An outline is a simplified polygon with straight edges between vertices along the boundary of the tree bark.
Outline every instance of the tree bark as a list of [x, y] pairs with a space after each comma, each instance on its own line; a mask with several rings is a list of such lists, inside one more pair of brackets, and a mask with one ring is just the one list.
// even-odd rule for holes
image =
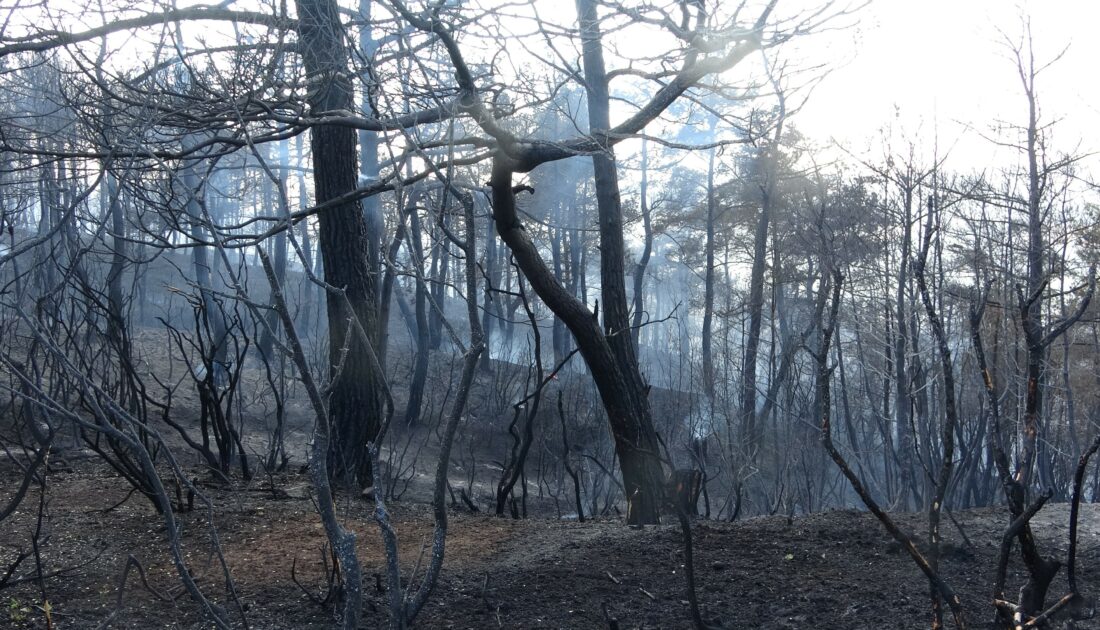
[[[622, 472], [624, 488], [630, 501], [627, 520], [632, 523], [657, 523], [659, 518], [660, 494], [664, 475], [658, 452], [658, 439], [651, 420], [646, 392], [635, 364], [633, 375], [625, 373], [629, 367], [621, 363], [611, 344], [615, 335], [605, 333], [590, 310], [555, 279], [552, 272], [541, 258], [536, 246], [518, 220], [514, 193], [512, 187], [513, 165], [503, 155], [495, 158], [491, 182], [494, 218], [499, 235], [511, 250], [516, 262], [538, 295], [568, 326], [592, 374], [606, 410]], [[619, 337], [630, 346], [629, 335], [620, 333]]]
[[895, 424], [898, 440], [900, 467], [900, 490], [903, 506], [910, 508], [916, 507], [919, 500], [914, 484], [913, 445], [910, 416], [912, 403], [907, 366], [908, 340], [907, 329], [906, 289], [908, 284], [908, 264], [911, 248], [912, 189], [906, 181], [903, 185], [904, 205], [904, 215], [901, 222], [902, 236], [902, 250], [898, 260], [897, 280], [894, 315], [895, 329], [893, 354], [895, 375]]
[[763, 169], [764, 182], [760, 185], [761, 203], [754, 234], [753, 260], [750, 276], [750, 287], [748, 304], [749, 316], [749, 325], [746, 337], [740, 398], [743, 427], [745, 431], [745, 445], [751, 461], [755, 459], [760, 443], [760, 435], [756, 420], [757, 378], [757, 363], [763, 315], [763, 290], [769, 228], [778, 174], [778, 158], [784, 125], [785, 105], [781, 90], [776, 85], [780, 103], [779, 117], [773, 138], [765, 150]]
[[[409, 425], [414, 425], [419, 422], [424, 389], [426, 382], [430, 349], [427, 307], [428, 288], [422, 274], [417, 275], [415, 293], [416, 351], [414, 367], [405, 414], [405, 422]], [[418, 210], [414, 206], [409, 213], [410, 226], [409, 235], [410, 249], [413, 253], [412, 264], [419, 265], [423, 262], [422, 231]]]
[[[611, 147], [621, 138], [641, 130], [702, 78], [732, 68], [763, 44], [761, 34], [775, 3], [770, 3], [759, 15], [753, 27], [722, 55], [700, 59], [696, 51], [689, 53], [680, 71], [660, 88], [638, 111], [612, 130], [610, 126], [609, 97], [596, 4], [593, 0], [576, 0], [583, 48], [584, 82], [588, 92], [590, 129], [588, 135], [564, 142], [520, 141], [504, 128], [483, 103], [474, 76], [449, 28], [434, 14], [415, 14], [398, 0], [392, 4], [413, 27], [438, 37], [450, 56], [462, 94], [460, 99], [484, 130], [501, 143], [494, 153], [490, 184], [496, 228], [539, 297], [567, 324], [594, 378], [609, 419], [630, 506], [627, 520], [633, 523], [658, 522], [664, 473], [647, 397], [648, 387], [643, 383], [629, 332], [629, 311], [625, 293], [623, 229], [615, 165]], [[519, 219], [511, 176], [517, 172], [528, 172], [542, 164], [571, 157], [580, 153], [593, 153], [600, 225], [601, 281], [605, 311], [603, 329], [592, 312], [557, 280]], [[699, 11], [697, 31], [701, 34], [705, 28], [704, 12]]]
[[[192, 262], [197, 284], [202, 298], [203, 316], [210, 328], [211, 340], [214, 345], [212, 354], [213, 364], [209, 367], [214, 370], [214, 378], [218, 379], [217, 370], [225, 370], [227, 360], [226, 325], [223, 312], [212, 290], [211, 271], [212, 267], [208, 247], [199, 245], [192, 249]], [[198, 166], [192, 163], [184, 166], [181, 177], [185, 198], [185, 209], [191, 223], [191, 236], [196, 241], [203, 242], [208, 240], [204, 223], [203, 199], [205, 194], [205, 184], [196, 171]]]
[[643, 224], [644, 239], [643, 250], [635, 267], [633, 282], [633, 314], [631, 334], [635, 349], [638, 354], [641, 327], [643, 322], [645, 274], [651, 257], [653, 244], [653, 231], [648, 196], [648, 141], [644, 137], [642, 141], [641, 176], [639, 191], [640, 208]]
[[[360, 203], [353, 201], [331, 206], [319, 215], [319, 243], [326, 282], [344, 291], [353, 311], [349, 313], [342, 298], [327, 291], [330, 373], [333, 379], [329, 404], [329, 413], [334, 431], [329, 464], [331, 474], [349, 484], [371, 485], [367, 443], [373, 441], [380, 427], [379, 375], [371, 364], [365, 344], [354, 333], [350, 318], [357, 317], [376, 347], [378, 339], [378, 306], [375, 282], [377, 269], [371, 269], [369, 229]], [[313, 114], [354, 108], [354, 97], [339, 11], [335, 0], [298, 0], [299, 39], [304, 67], [310, 82], [309, 104]], [[316, 203], [321, 204], [338, 198], [357, 188], [356, 133], [350, 126], [318, 125], [310, 129]]]
[[[277, 156], [278, 162], [274, 170], [278, 181], [273, 183], [269, 178], [264, 180], [264, 199], [270, 203], [273, 192], [276, 197], [280, 219], [289, 222], [290, 212], [287, 185], [288, 176], [289, 144], [284, 142], [279, 145]], [[287, 239], [286, 231], [280, 231], [274, 238], [274, 272], [280, 286], [285, 286], [286, 272], [288, 260]], [[278, 334], [279, 328], [278, 314], [274, 309], [270, 309], [266, 318], [267, 325], [261, 333], [258, 346], [262, 356], [271, 359], [274, 343], [274, 337]]]
[[[705, 226], [706, 232], [705, 241], [704, 298], [701, 343], [702, 366], [704, 393], [712, 404], [715, 392], [715, 378], [713, 362], [712, 341], [713, 312], [715, 288], [714, 270], [715, 266], [715, 227], [716, 201], [714, 187], [714, 173], [716, 149], [712, 147], [709, 156], [707, 178], [706, 204], [707, 208]], [[715, 122], [712, 117], [711, 129], [713, 133]]]
[[[652, 421], [648, 398], [648, 386], [643, 382], [630, 334], [629, 308], [625, 290], [624, 261], [625, 253], [622, 212], [615, 159], [612, 147], [608, 145], [593, 155], [600, 242], [601, 295], [603, 308], [603, 332], [609, 352], [618, 366], [621, 381], [615, 389], [620, 390], [629, 416], [630, 435], [615, 436], [626, 483], [630, 467], [630, 483], [626, 484], [631, 518], [638, 523], [659, 522], [659, 487], [664, 475], [659, 458], [657, 434]], [[582, 58], [586, 86], [590, 132], [605, 131], [611, 129], [608, 81], [604, 64], [601, 35], [595, 0], [576, 0], [582, 44]], [[590, 363], [593, 373], [599, 370]]]

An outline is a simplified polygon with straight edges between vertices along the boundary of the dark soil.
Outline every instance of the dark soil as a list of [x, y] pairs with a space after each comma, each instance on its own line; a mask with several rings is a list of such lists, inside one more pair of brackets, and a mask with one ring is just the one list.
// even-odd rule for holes
[[[443, 577], [416, 625], [425, 628], [608, 628], [604, 610], [624, 628], [689, 628], [680, 528], [672, 524], [631, 530], [619, 521], [574, 522], [533, 519], [518, 521], [454, 511]], [[927, 582], [868, 513], [835, 511], [802, 517], [763, 517], [735, 523], [697, 522], [694, 527], [698, 589], [706, 621], [724, 628], [884, 629], [930, 627]], [[163, 521], [143, 498], [136, 495], [112, 511], [104, 509], [124, 499], [128, 490], [123, 481], [94, 461], [86, 460], [50, 475], [41, 549], [42, 569], [53, 577], [1, 590], [0, 628], [47, 628], [42, 592], [49, 603], [53, 628], [98, 628], [114, 611], [113, 628], [209, 628], [181, 588], [165, 546]], [[334, 628], [334, 605], [314, 603], [291, 577], [315, 595], [325, 588], [322, 564], [323, 533], [312, 505], [305, 475], [276, 477], [274, 493], [266, 477], [245, 488], [203, 487], [213, 512], [200, 508], [180, 515], [188, 559], [206, 594], [240, 612], [226, 595], [224, 575], [211, 545], [211, 516], [250, 629]], [[1003, 513], [990, 509], [955, 514], [973, 545], [968, 546], [956, 528], [947, 522], [948, 553], [944, 561], [947, 580], [962, 593], [973, 627], [984, 627], [991, 617], [990, 590], [998, 543], [1006, 521]], [[347, 525], [358, 533], [367, 597], [364, 628], [385, 624], [384, 598], [373, 586], [382, 563], [378, 532], [366, 501], [350, 500], [339, 505]], [[405, 576], [412, 574], [432, 530], [430, 510], [422, 504], [390, 505], [400, 541]], [[20, 550], [29, 549], [38, 514], [39, 495], [34, 491], [0, 528], [0, 575]], [[1100, 584], [1100, 507], [1083, 507], [1078, 580], [1090, 595]], [[1068, 508], [1050, 504], [1034, 521], [1044, 551], [1064, 558]], [[145, 568], [151, 589], [175, 599], [171, 604], [158, 600], [131, 570], [117, 611], [119, 580], [130, 554]], [[14, 486], [13, 470], [0, 470], [0, 499], [6, 500]], [[898, 517], [911, 530], [920, 531], [923, 515]], [[1022, 582], [1019, 563], [1012, 563], [1011, 594]], [[1052, 589], [1052, 600], [1065, 592], [1064, 569]], [[33, 555], [15, 573], [23, 577], [35, 571]], [[1076, 628], [1100, 628], [1096, 620], [1077, 623]]]

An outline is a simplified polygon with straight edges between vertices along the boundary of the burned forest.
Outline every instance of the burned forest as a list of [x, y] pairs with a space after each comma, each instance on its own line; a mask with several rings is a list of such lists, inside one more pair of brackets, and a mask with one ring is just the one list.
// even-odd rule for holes
[[1100, 90], [1090, 79], [1100, 48], [1089, 28], [1100, 16], [1090, 2], [790, 0], [110, 0], [95, 2], [0, 0], [0, 627], [17, 629], [728, 628], [1075, 630], [1100, 627], [1100, 296], [1095, 295], [1100, 254]]

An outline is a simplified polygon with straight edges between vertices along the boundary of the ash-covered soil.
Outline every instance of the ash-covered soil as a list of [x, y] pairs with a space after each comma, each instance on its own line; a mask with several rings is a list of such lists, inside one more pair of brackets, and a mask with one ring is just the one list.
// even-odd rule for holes
[[[574, 522], [540, 519], [514, 520], [453, 510], [443, 577], [415, 626], [423, 628], [609, 628], [608, 616], [624, 628], [690, 628], [685, 588], [681, 532], [675, 524], [632, 529], [617, 521]], [[705, 620], [717, 627], [842, 629], [929, 628], [928, 583], [871, 515], [854, 511], [834, 511], [802, 517], [763, 517], [732, 523], [696, 521], [694, 529], [698, 590]], [[95, 461], [86, 460], [50, 474], [42, 525], [41, 564], [48, 577], [1, 590], [0, 628], [47, 628], [43, 599], [48, 599], [53, 629], [98, 628], [109, 618], [111, 628], [208, 628], [183, 590], [167, 551], [162, 518], [138, 495], [105, 512], [128, 495], [124, 481]], [[198, 500], [194, 511], [177, 515], [184, 528], [184, 551], [204, 593], [233, 610], [235, 621], [254, 629], [334, 628], [335, 605], [312, 600], [324, 591], [323, 533], [312, 503], [305, 474], [256, 478], [248, 488], [203, 487], [214, 510], [207, 511]], [[944, 525], [949, 547], [943, 563], [948, 582], [962, 594], [974, 627], [984, 627], [991, 617], [991, 583], [1006, 514], [986, 508], [954, 514], [970, 545], [950, 521]], [[365, 582], [364, 628], [384, 626], [385, 598], [374, 586], [383, 561], [378, 529], [371, 517], [372, 503], [344, 498], [338, 506], [347, 526], [357, 532]], [[394, 503], [391, 507], [406, 578], [428, 559], [421, 553], [433, 530], [430, 511], [424, 504]], [[1088, 595], [1100, 587], [1100, 507], [1085, 505], [1080, 519], [1079, 581]], [[26, 548], [38, 521], [39, 493], [34, 490], [0, 530], [0, 572]], [[1036, 517], [1035, 528], [1044, 551], [1063, 559], [1067, 543], [1068, 505], [1049, 505]], [[221, 563], [212, 549], [213, 524], [241, 606], [231, 603]], [[120, 578], [131, 554], [147, 572], [148, 589], [132, 568], [119, 599]], [[4, 469], [0, 481], [4, 499], [15, 489], [14, 470]], [[923, 514], [898, 516], [909, 529], [922, 532]], [[1011, 594], [1023, 583], [1018, 560], [1010, 568]], [[1064, 569], [1052, 589], [1052, 599], [1065, 593]], [[34, 572], [33, 555], [16, 571], [17, 576]], [[1077, 621], [1076, 628], [1100, 628], [1100, 621]]]

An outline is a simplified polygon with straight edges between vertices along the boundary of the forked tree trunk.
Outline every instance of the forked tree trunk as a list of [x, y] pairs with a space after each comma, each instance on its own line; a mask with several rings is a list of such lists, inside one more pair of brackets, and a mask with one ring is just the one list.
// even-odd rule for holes
[[[495, 154], [490, 181], [495, 226], [536, 293], [568, 326], [591, 372], [607, 413], [629, 503], [628, 522], [653, 524], [659, 520], [664, 472], [647, 396], [649, 388], [642, 379], [629, 330], [629, 310], [625, 292], [623, 224], [612, 145], [626, 135], [638, 132], [705, 76], [731, 69], [761, 45], [761, 33], [775, 3], [769, 4], [758, 17], [752, 31], [720, 57], [700, 58], [696, 51], [689, 54], [682, 68], [632, 117], [612, 131], [610, 125], [608, 83], [604, 64], [598, 17], [595, 0], [576, 0], [583, 51], [584, 80], [588, 93], [590, 135], [567, 143], [518, 143], [482, 103], [480, 91], [452, 33], [436, 16], [411, 13], [402, 3], [393, 3], [402, 17], [419, 30], [439, 36], [451, 57], [465, 106], [470, 107], [480, 125], [502, 142]], [[512, 178], [515, 172], [528, 172], [542, 164], [570, 157], [579, 153], [593, 153], [599, 220], [603, 327], [593, 312], [556, 278], [518, 216]], [[700, 6], [695, 30], [701, 34], [705, 28], [705, 14]]]
[[[609, 415], [621, 405], [626, 415], [623, 424], [629, 427], [628, 434], [616, 435], [616, 447], [623, 469], [624, 484], [627, 489], [630, 519], [640, 523], [659, 522], [659, 491], [664, 475], [659, 457], [657, 433], [653, 425], [648, 398], [648, 388], [642, 378], [630, 334], [629, 310], [625, 287], [624, 262], [625, 255], [623, 221], [616, 163], [612, 147], [607, 146], [592, 155], [599, 222], [600, 247], [601, 293], [603, 309], [603, 332], [609, 352], [617, 366], [617, 381], [600, 387]], [[590, 131], [603, 131], [611, 128], [608, 82], [604, 63], [600, 28], [595, 0], [576, 0], [582, 44], [582, 57], [586, 86]], [[593, 374], [603, 370], [589, 361]]]
[[[660, 496], [664, 474], [658, 452], [658, 439], [651, 420], [646, 392], [636, 363], [624, 364], [612, 346], [616, 337], [627, 345], [634, 360], [629, 334], [607, 334], [586, 306], [554, 278], [552, 271], [539, 256], [538, 249], [518, 220], [512, 181], [514, 165], [503, 156], [498, 156], [494, 162], [491, 184], [493, 195], [494, 217], [499, 235], [509, 247], [532, 287], [543, 300], [568, 326], [591, 372], [607, 413], [621, 468], [624, 487], [630, 501], [628, 520], [632, 523], [655, 523], [659, 520]], [[607, 256], [611, 250], [605, 246], [602, 255]]]

